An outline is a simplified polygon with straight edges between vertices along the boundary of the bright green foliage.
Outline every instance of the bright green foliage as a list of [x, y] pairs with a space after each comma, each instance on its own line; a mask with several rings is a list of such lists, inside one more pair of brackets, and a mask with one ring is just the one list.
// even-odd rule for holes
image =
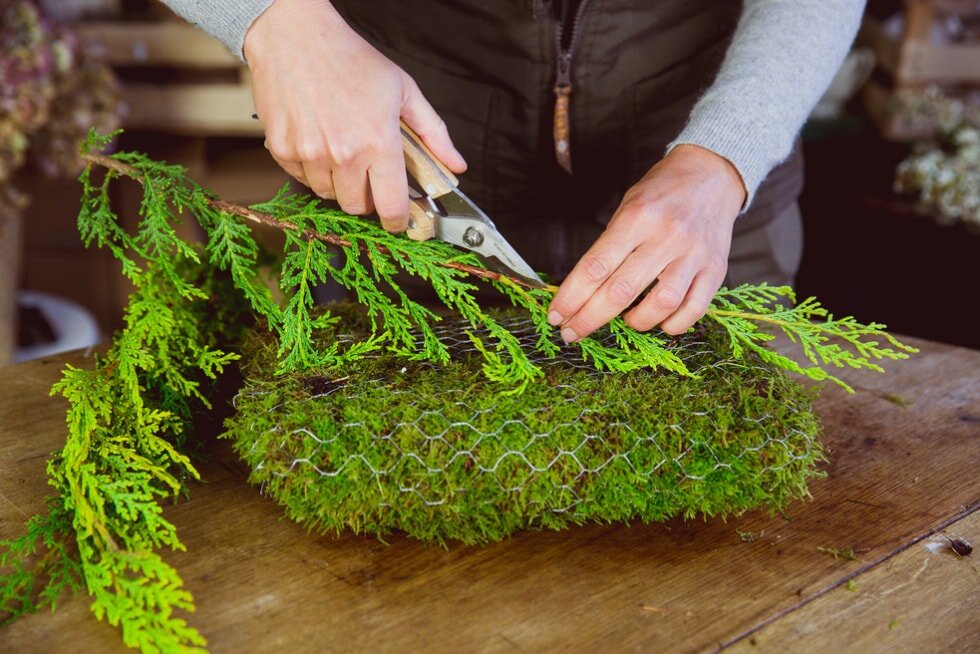
[[[67, 444], [50, 463], [47, 470], [60, 501], [42, 521], [46, 528], [59, 532], [56, 552], [52, 547], [30, 578], [13, 580], [5, 576], [1, 590], [5, 608], [12, 616], [53, 602], [69, 569], [82, 577], [97, 616], [121, 627], [125, 643], [149, 651], [204, 645], [203, 638], [172, 611], [194, 608], [177, 572], [156, 553], [157, 548], [182, 549], [173, 525], [163, 517], [159, 499], [178, 496], [185, 477], [198, 477], [181, 443], [194, 406], [209, 406], [202, 383], [215, 378], [236, 355], [218, 350], [219, 326], [235, 325], [238, 319], [231, 309], [204, 301], [206, 297], [232, 297], [227, 281], [201, 276], [199, 266], [177, 254], [165, 274], [157, 261], [148, 260], [134, 279], [138, 284], [126, 314], [126, 329], [119, 333], [110, 351], [98, 358], [94, 371], [69, 368], [53, 390], [69, 400]], [[26, 592], [44, 577], [49, 578], [37, 603]], [[176, 275], [182, 283], [180, 291], [170, 283]], [[37, 539], [36, 530], [29, 529], [26, 539]]]
[[[280, 285], [293, 294], [280, 314], [271, 318], [280, 338], [277, 368], [281, 373], [321, 365], [340, 365], [382, 348], [411, 360], [448, 361], [448, 352], [432, 328], [441, 318], [429, 308], [410, 298], [395, 281], [395, 275], [402, 271], [428, 282], [444, 306], [466, 319], [473, 328], [483, 328], [483, 336], [476, 337], [484, 357], [484, 370], [488, 377], [506, 385], [508, 391], [520, 392], [528, 382], [541, 376], [541, 370], [531, 362], [516, 340], [479, 306], [472, 295], [477, 289], [468, 273], [444, 264], [457, 264], [481, 267], [479, 258], [438, 241], [416, 242], [385, 232], [377, 223], [323, 208], [318, 201], [286, 193], [285, 188], [271, 201], [252, 208], [296, 227], [287, 231]], [[349, 290], [367, 308], [373, 331], [369, 338], [344, 351], [334, 342], [317, 351], [311, 338], [314, 325], [309, 313], [313, 303], [310, 286], [324, 281], [329, 277]], [[497, 282], [496, 286], [517, 305], [540, 308], [548, 292], [526, 290], [513, 283]], [[345, 244], [337, 247], [309, 237], [310, 233], [339, 235]], [[320, 321], [329, 321], [327, 314]]]
[[[182, 549], [173, 525], [163, 517], [159, 499], [178, 496], [187, 477], [198, 477], [182, 439], [195, 407], [208, 407], [209, 384], [237, 356], [220, 348], [240, 328], [242, 312], [228, 279], [214, 276], [199, 260], [198, 250], [177, 237], [173, 227], [177, 207], [144, 201], [139, 233], [134, 237], [122, 230], [107, 201], [107, 184], [93, 185], [86, 170], [82, 178], [86, 191], [78, 224], [85, 240], [110, 248], [123, 263], [123, 271], [136, 286], [125, 315], [125, 325], [106, 354], [97, 358], [94, 370], [67, 369], [53, 391], [69, 400], [67, 443], [48, 466], [50, 482], [58, 494], [47, 515], [31, 519], [25, 537], [0, 545], [0, 566], [5, 570], [0, 585], [0, 618], [10, 618], [54, 603], [62, 588], [84, 586], [93, 599], [92, 611], [121, 628], [126, 644], [149, 651], [202, 646], [205, 640], [173, 610], [194, 608], [177, 572], [155, 552], [161, 548]], [[168, 192], [166, 182], [147, 176], [146, 184], [159, 200]], [[40, 544], [43, 555], [27, 559]], [[157, 164], [166, 175], [173, 170]], [[230, 298], [218, 303], [211, 298]]]
[[[797, 304], [792, 288], [761, 286], [741, 286], [731, 290], [723, 288], [716, 295], [707, 316], [720, 324], [728, 331], [733, 354], [740, 356], [744, 348], [751, 350], [767, 362], [817, 381], [829, 379], [852, 393], [850, 386], [826, 370], [827, 366], [884, 371], [876, 362], [885, 359], [902, 359], [918, 350], [900, 342], [884, 330], [886, 326], [875, 323], [864, 325], [857, 322], [853, 317], [835, 318], [813, 297]], [[814, 365], [807, 367], [763, 345], [775, 338], [773, 333], [761, 330], [762, 325], [778, 327], [790, 340], [800, 345], [804, 354]], [[784, 299], [796, 306], [783, 304]]]
[[0, 569], [4, 572], [0, 586], [0, 627], [27, 613], [33, 612], [44, 606], [54, 609], [62, 592], [67, 589], [75, 591], [81, 590], [82, 568], [71, 550], [72, 533], [70, 529], [71, 518], [62, 503], [55, 498], [48, 498], [48, 513], [32, 517], [28, 522], [26, 532], [22, 537], [6, 542], [0, 552]]
[[[204, 644], [202, 637], [174, 612], [194, 608], [177, 572], [160, 557], [159, 550], [182, 548], [173, 525], [161, 514], [160, 501], [184, 492], [184, 480], [197, 476], [190, 455], [196, 443], [187, 440], [194, 412], [208, 406], [214, 379], [235, 360], [241, 329], [251, 319], [272, 332], [272, 356], [267, 361], [285, 389], [311, 371], [368, 369], [394, 359], [416, 371], [439, 364], [464, 376], [483, 404], [501, 402], [516, 412], [521, 406], [560, 400], [546, 394], [550, 358], [560, 352], [545, 314], [553, 289], [528, 289], [504, 277], [489, 282], [530, 320], [532, 338], [519, 339], [496, 314], [488, 313], [474, 298], [479, 260], [473, 255], [433, 240], [421, 243], [387, 233], [375, 222], [339, 212], [284, 189], [269, 202], [249, 208], [224, 204], [187, 177], [182, 169], [128, 151], [108, 156], [97, 153], [110, 138], [91, 134], [87, 144], [89, 167], [80, 177], [83, 187], [79, 232], [86, 243], [109, 249], [134, 287], [124, 325], [92, 371], [68, 368], [54, 390], [69, 400], [67, 443], [47, 466], [52, 486], [57, 490], [47, 514], [30, 520], [24, 537], [0, 543], [0, 622], [47, 605], [53, 607], [62, 589], [83, 587], [93, 597], [93, 612], [120, 627], [126, 643], [147, 652], [192, 649]], [[795, 309], [782, 307], [778, 297], [790, 297], [789, 289], [743, 287], [721, 292], [708, 314], [727, 338], [710, 337], [720, 362], [756, 357], [766, 364], [751, 383], [772, 389], [772, 399], [798, 397], [775, 366], [803, 373], [815, 379], [830, 376], [822, 368], [804, 368], [764, 347], [771, 336], [759, 326], [776, 325], [797, 339], [815, 365], [842, 365], [877, 369], [876, 358], [904, 358], [910, 350], [890, 338], [878, 326], [831, 319], [810, 299]], [[589, 369], [625, 374], [623, 384], [649, 384], [650, 397], [669, 397], [670, 387], [691, 389], [691, 395], [671, 399], [676, 416], [727, 401], [738, 408], [767, 400], [769, 391], [747, 396], [739, 384], [723, 384], [722, 367], [694, 366], [681, 346], [659, 333], [636, 333], [615, 319], [604, 338], [585, 338], [573, 347]], [[786, 479], [767, 478], [763, 467], [732, 470], [755, 482], [686, 480], [683, 501], [616, 495], [623, 512], [589, 514], [586, 508], [568, 516], [573, 523], [586, 519], [655, 518], [678, 512], [720, 514], [764, 501], [776, 505], [803, 492], [806, 465], [819, 451], [807, 440], [785, 466]], [[312, 287], [329, 278], [348, 289], [365, 306], [365, 324], [360, 339], [323, 341], [320, 334], [340, 328], [335, 315], [314, 312]], [[450, 352], [459, 335], [439, 328], [440, 315], [407, 295], [395, 280], [403, 272], [425, 280], [472, 341], [472, 355], [454, 364]], [[260, 251], [247, 222], [274, 224], [286, 233], [278, 280], [286, 299], [279, 304], [258, 277]], [[494, 537], [521, 525], [558, 526], [564, 519], [542, 510], [533, 521], [525, 508], [546, 500], [536, 490], [517, 514], [495, 518], [484, 509], [474, 518], [487, 526], [467, 536], [470, 541]], [[144, 194], [133, 234], [123, 228], [110, 203], [110, 186], [122, 177], [139, 182]], [[385, 530], [402, 523], [422, 537], [452, 536], [443, 523], [401, 522], [370, 518], [368, 504], [361, 504], [362, 522], [334, 518], [328, 525]], [[203, 245], [191, 245], [177, 235], [177, 219], [195, 220], [206, 236]], [[718, 383], [718, 397], [694, 391]], [[891, 347], [882, 347], [874, 339], [887, 338]], [[785, 411], [771, 414], [793, 421]], [[730, 353], [715, 346], [727, 341]]]
[[[521, 396], [501, 396], [480, 372], [480, 354], [460, 339], [449, 364], [404, 363], [385, 353], [341, 368], [329, 367], [275, 377], [275, 342], [268, 333], [256, 333], [245, 342], [242, 365], [247, 382], [236, 399], [236, 415], [227, 421], [227, 435], [252, 471], [250, 478], [284, 506], [289, 516], [318, 530], [336, 532], [348, 529], [382, 535], [398, 529], [425, 541], [480, 543], [499, 539], [525, 527], [560, 529], [570, 524], [725, 515], [762, 505], [781, 509], [790, 499], [804, 497], [822, 452], [817, 437], [820, 425], [810, 410], [811, 392], [753, 353], [737, 358], [729, 350], [725, 330], [710, 322], [669, 347], [698, 378], [642, 369], [627, 373], [602, 373], [582, 364], [569, 346], [555, 359], [538, 359], [547, 383], [531, 384]], [[371, 332], [369, 323], [354, 310], [332, 309], [346, 316], [340, 323], [314, 332], [314, 342], [359, 341]], [[518, 338], [533, 342], [534, 328], [511, 311], [509, 320], [502, 320]]]
[[[344, 214], [304, 195], [289, 193], [285, 187], [271, 200], [246, 210], [253, 219], [284, 228], [285, 240], [279, 279], [288, 300], [278, 307], [256, 276], [258, 248], [241, 216], [225, 212], [206, 191], [185, 176], [182, 168], [153, 161], [142, 154], [124, 152], [111, 156], [109, 172], [100, 186], [91, 185], [88, 170], [82, 175], [86, 188], [79, 224], [83, 239], [109, 248], [122, 260], [124, 273], [134, 280], [141, 272], [131, 252], [146, 260], [164, 261], [175, 256], [196, 260], [195, 250], [176, 237], [173, 228], [174, 211], [187, 211], [207, 233], [209, 262], [231, 273], [233, 281], [259, 318], [264, 319], [278, 336], [277, 371], [281, 374], [313, 367], [344, 365], [383, 349], [409, 360], [448, 361], [448, 350], [432, 328], [442, 317], [406, 294], [394, 277], [405, 272], [430, 284], [444, 307], [467, 321], [487, 377], [501, 385], [497, 392], [519, 393], [543, 374], [527, 350], [475, 300], [476, 283], [465, 267], [481, 268], [478, 257], [436, 240], [418, 242], [384, 231], [377, 222]], [[780, 299], [794, 299], [790, 288], [761, 285], [720, 291], [707, 314], [728, 329], [735, 354], [748, 347], [778, 366], [819, 379], [834, 378], [819, 365], [878, 368], [871, 359], [906, 357], [912, 350], [882, 331], [882, 325], [862, 326], [851, 318], [835, 320], [811, 298], [793, 308], [782, 305]], [[596, 369], [620, 372], [661, 368], [683, 375], [691, 374], [660, 333], [636, 333], [618, 317], [608, 326], [615, 339], [582, 339], [576, 346]], [[368, 338], [346, 346], [329, 342], [318, 349], [313, 342], [312, 288], [332, 278], [365, 306], [372, 326]], [[539, 336], [533, 349], [542, 354], [554, 354], [553, 330], [545, 315], [554, 288], [528, 289], [505, 277], [489, 282], [513, 305], [527, 310]], [[139, 235], [130, 236], [120, 228], [108, 203], [108, 184], [121, 174], [138, 179], [144, 189]], [[777, 325], [798, 342], [817, 367], [805, 368], [761, 345], [774, 337], [759, 326]], [[197, 293], [164, 265], [160, 269], [173, 288], [189, 301]], [[320, 327], [330, 323], [329, 313], [317, 318]], [[893, 347], [878, 347], [878, 337], [887, 339]], [[102, 142], [94, 135], [90, 147], [97, 148]]]

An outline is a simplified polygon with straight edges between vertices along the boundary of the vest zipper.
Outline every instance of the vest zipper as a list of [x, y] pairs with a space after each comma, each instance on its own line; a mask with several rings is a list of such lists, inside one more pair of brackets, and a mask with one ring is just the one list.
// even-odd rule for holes
[[572, 90], [572, 67], [575, 53], [581, 38], [581, 23], [589, 0], [579, 0], [570, 25], [568, 23], [568, 5], [573, 0], [563, 0], [561, 18], [556, 30], [556, 42], [557, 62], [556, 78], [554, 87], [555, 101], [553, 124], [553, 135], [556, 159], [561, 167], [570, 174], [572, 174], [570, 132], [570, 118], [569, 103]]

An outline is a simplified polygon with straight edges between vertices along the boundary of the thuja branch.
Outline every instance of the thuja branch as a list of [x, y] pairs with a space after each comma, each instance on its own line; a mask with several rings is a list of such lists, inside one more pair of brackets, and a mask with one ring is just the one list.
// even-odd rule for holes
[[[883, 371], [876, 361], [887, 359], [903, 359], [918, 350], [901, 342], [885, 330], [885, 326], [877, 323], [861, 324], [852, 317], [835, 318], [812, 296], [797, 304], [793, 290], [787, 287], [770, 287], [764, 284], [719, 290], [706, 314], [707, 318], [720, 323], [728, 332], [733, 352], [739, 356], [744, 348], [755, 352], [764, 360], [816, 380], [830, 380], [852, 393], [852, 387], [829, 372], [828, 368], [850, 368]], [[777, 329], [801, 347], [804, 356], [814, 365], [805, 368], [796, 361], [776, 352], [764, 344], [774, 339], [774, 334], [763, 330], [764, 325]]]
[[[215, 198], [208, 198], [208, 203], [216, 210], [243, 218], [252, 223], [284, 230], [298, 231], [297, 225], [242, 205]], [[478, 266], [457, 262], [439, 262], [439, 266], [460, 271], [485, 280], [501, 281], [505, 278], [510, 282], [529, 288], [533, 287], [520, 278], [510, 276]], [[109, 169], [138, 181], [142, 180], [142, 173], [135, 167], [101, 153], [88, 152], [82, 154], [82, 159], [88, 163], [93, 164]], [[327, 244], [339, 247], [348, 247], [352, 245], [350, 241], [335, 234], [315, 232], [309, 229], [300, 230], [303, 239], [316, 239]], [[558, 287], [549, 285], [546, 289], [555, 292]], [[386, 248], [380, 247], [379, 252], [390, 254]], [[362, 251], [367, 251], [361, 246]]]
[[[131, 249], [144, 256], [137, 246], [148, 239], [118, 233], [105, 188], [116, 176], [132, 177], [144, 186], [144, 210], [149, 216], [190, 212], [208, 236], [207, 250], [212, 262], [229, 271], [253, 308], [279, 336], [281, 372], [318, 365], [338, 365], [382, 347], [409, 358], [447, 361], [449, 350], [431, 327], [440, 317], [405, 294], [393, 276], [400, 271], [421, 278], [431, 286], [442, 304], [466, 318], [490, 342], [480, 344], [486, 374], [517, 393], [542, 374], [513, 336], [475, 303], [472, 280], [487, 281], [518, 305], [527, 306], [527, 293], [548, 294], [547, 290], [527, 288], [523, 295], [513, 290], [524, 283], [484, 268], [477, 257], [437, 241], [415, 242], [386, 232], [375, 222], [353, 217], [283, 188], [271, 201], [245, 208], [216, 198], [185, 176], [182, 168], [156, 162], [138, 153], [121, 152], [110, 156], [94, 153], [87, 155], [88, 164], [107, 168], [107, 178], [99, 192], [88, 192], [82, 211], [110, 225], [82, 234], [90, 242], [93, 233], [123, 261], [124, 273], [138, 268], [125, 254]], [[329, 278], [347, 288], [367, 309], [376, 333], [371, 340], [342, 351], [336, 343], [318, 349], [312, 336], [318, 324], [311, 319], [312, 287]], [[285, 306], [276, 306], [256, 278], [258, 245], [243, 223], [265, 224], [282, 230], [286, 237], [279, 284], [288, 297]], [[601, 349], [592, 357], [600, 364], [614, 369], [618, 352]], [[684, 372], [680, 361], [666, 353], [657, 359], [669, 368]]]
[[[206, 248], [212, 262], [229, 271], [255, 310], [279, 336], [279, 371], [344, 363], [381, 348], [412, 359], [447, 361], [450, 351], [432, 327], [441, 317], [406, 295], [395, 278], [396, 273], [404, 272], [428, 282], [443, 305], [470, 321], [478, 350], [483, 354], [485, 375], [501, 383], [503, 391], [518, 393], [543, 374], [515, 337], [475, 302], [473, 281], [488, 282], [514, 304], [529, 311], [541, 335], [538, 350], [550, 356], [558, 350], [543, 309], [555, 288], [533, 289], [522, 281], [485, 268], [477, 256], [437, 241], [414, 242], [401, 235], [387, 233], [375, 222], [347, 215], [302, 195], [288, 193], [285, 188], [270, 201], [245, 208], [216, 198], [185, 176], [182, 168], [156, 162], [138, 153], [121, 152], [110, 156], [94, 153], [87, 156], [88, 164], [108, 168], [107, 180], [99, 190], [88, 193], [83, 213], [102, 218], [99, 229], [82, 233], [90, 241], [93, 233], [122, 260], [125, 272], [138, 268], [125, 254], [151, 239], [120, 234], [104, 190], [113, 177], [130, 177], [144, 185], [144, 212], [150, 215], [186, 212], [193, 215], [209, 237]], [[366, 308], [375, 333], [371, 339], [342, 351], [337, 343], [318, 346], [312, 335], [330, 316], [319, 317], [319, 324], [311, 318], [312, 287], [328, 278], [347, 288]], [[619, 321], [610, 328], [618, 333], [615, 341], [585, 339], [576, 345], [594, 366], [611, 370], [663, 367], [681, 374], [690, 374], [679, 357], [664, 346], [666, 342], [660, 335], [638, 336]], [[256, 281], [257, 243], [243, 224], [256, 223], [280, 228], [286, 237], [279, 282], [288, 299], [284, 306], [276, 306]]]
[[[167, 189], [174, 204], [206, 215], [197, 217], [207, 232], [227, 232], [229, 219], [280, 228], [288, 237], [281, 278], [283, 289], [292, 296], [284, 308], [255, 301], [256, 292], [247, 294], [280, 337], [281, 370], [340, 363], [381, 347], [412, 357], [444, 361], [449, 353], [430, 327], [439, 317], [407, 297], [392, 277], [398, 269], [423, 278], [433, 286], [442, 302], [484, 330], [495, 343], [475, 343], [485, 359], [485, 372], [518, 392], [541, 373], [505, 330], [477, 306], [470, 293], [475, 289], [465, 278], [483, 279], [511, 300], [527, 310], [540, 335], [536, 348], [547, 355], [555, 355], [554, 330], [546, 323], [546, 307], [557, 287], [531, 288], [521, 280], [486, 269], [476, 257], [436, 242], [416, 243], [382, 230], [378, 224], [321, 206], [317, 201], [282, 191], [270, 202], [247, 207], [215, 198], [183, 176], [182, 169], [164, 166], [135, 153], [85, 155], [88, 161], [148, 185]], [[812, 298], [794, 307], [791, 289], [762, 285], [720, 290], [705, 315], [726, 327], [734, 354], [753, 350], [772, 363], [815, 379], [831, 379], [848, 389], [846, 384], [829, 373], [827, 367], [879, 368], [875, 360], [902, 358], [914, 351], [887, 334], [879, 324], [862, 325], [850, 318], [835, 320]], [[313, 301], [308, 288], [330, 276], [349, 289], [367, 308], [375, 329], [375, 338], [345, 353], [334, 347], [319, 352], [312, 336], [316, 326], [308, 313]], [[691, 374], [661, 332], [637, 333], [616, 318], [606, 330], [613, 338], [586, 338], [577, 344], [585, 358], [598, 368], [621, 371], [643, 368], [665, 368], [680, 374]], [[806, 367], [769, 349], [766, 343], [774, 337], [764, 327], [776, 327], [800, 344], [812, 367]], [[338, 249], [346, 259], [340, 266], [332, 258]], [[239, 232], [238, 237], [254, 249], [250, 235]], [[876, 337], [886, 340], [888, 345], [879, 347]], [[235, 261], [225, 261], [234, 271]]]

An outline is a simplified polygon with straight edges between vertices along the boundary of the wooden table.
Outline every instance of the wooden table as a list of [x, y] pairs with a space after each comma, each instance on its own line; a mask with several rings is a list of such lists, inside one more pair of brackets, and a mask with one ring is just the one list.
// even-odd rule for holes
[[[890, 365], [888, 374], [844, 374], [861, 392], [853, 397], [828, 386], [815, 406], [823, 420], [830, 461], [827, 478], [812, 484], [813, 501], [793, 504], [783, 516], [751, 511], [737, 519], [583, 527], [556, 533], [527, 532], [486, 548], [454, 546], [447, 550], [395, 536], [387, 546], [366, 536], [319, 537], [284, 519], [278, 507], [245, 482], [246, 472], [224, 442], [211, 445], [212, 461], [201, 466], [206, 483], [193, 488], [190, 499], [166, 509], [188, 550], [168, 555], [195, 596], [198, 610], [190, 619], [208, 639], [213, 652], [382, 651], [716, 651], [976, 651], [980, 643], [980, 552], [964, 558], [951, 552], [939, 530], [980, 543], [980, 352], [909, 339], [923, 350], [911, 360]], [[21, 534], [23, 519], [43, 508], [45, 459], [64, 439], [64, 403], [46, 395], [64, 360], [83, 365], [80, 355], [0, 369], [0, 538]], [[28, 616], [0, 631], [0, 652], [123, 651], [118, 632], [91, 616], [86, 596], [66, 597], [57, 611]], [[857, 560], [839, 559], [817, 548], [854, 548]]]

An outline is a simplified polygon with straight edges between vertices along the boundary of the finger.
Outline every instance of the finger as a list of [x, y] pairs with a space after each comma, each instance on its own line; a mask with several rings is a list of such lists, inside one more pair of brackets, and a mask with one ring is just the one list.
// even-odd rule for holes
[[685, 260], [678, 259], [667, 265], [659, 276], [657, 282], [644, 299], [623, 317], [628, 326], [639, 331], [646, 331], [659, 324], [677, 311], [685, 299], [697, 269]]
[[454, 146], [444, 121], [426, 99], [413, 81], [409, 80], [407, 84], [407, 91], [408, 95], [401, 110], [401, 117], [415, 132], [438, 159], [453, 172], [458, 174], [465, 172], [467, 165], [462, 155]]
[[562, 325], [561, 336], [567, 342], [574, 342], [587, 336], [617, 316], [633, 303], [637, 298], [653, 281], [663, 269], [663, 262], [657, 259], [661, 256], [658, 248], [651, 246], [635, 250], [623, 263], [597, 290], [579, 311]]
[[326, 199], [335, 199], [335, 191], [332, 176], [331, 161], [327, 155], [327, 149], [326, 140], [321, 136], [312, 136], [308, 135], [303, 138], [292, 138], [296, 154], [295, 161], [301, 166], [308, 186], [319, 196]]
[[401, 232], [407, 228], [409, 219], [408, 190], [406, 170], [399, 140], [395, 142], [395, 146], [378, 158], [369, 168], [368, 175], [373, 204], [384, 228], [390, 232]]
[[300, 161], [283, 130], [274, 131], [269, 130], [265, 139], [264, 146], [278, 165], [290, 175], [305, 185], [310, 186]]
[[673, 335], [678, 335], [685, 332], [704, 316], [715, 294], [723, 282], [725, 274], [725, 267], [720, 273], [713, 269], [705, 269], [696, 275], [684, 301], [674, 313], [659, 324], [664, 332]]
[[359, 166], [348, 165], [332, 169], [333, 187], [335, 196], [337, 201], [345, 212], [354, 215], [363, 215], [373, 211], [367, 170]]
[[551, 325], [560, 325], [576, 314], [636, 247], [637, 241], [635, 237], [628, 234], [627, 230], [620, 230], [608, 228], [578, 262], [561, 285], [549, 308], [548, 320]]
[[302, 167], [303, 173], [307, 181], [307, 185], [320, 197], [331, 200], [336, 198], [336, 196], [331, 169], [325, 161], [307, 161], [302, 163]]

